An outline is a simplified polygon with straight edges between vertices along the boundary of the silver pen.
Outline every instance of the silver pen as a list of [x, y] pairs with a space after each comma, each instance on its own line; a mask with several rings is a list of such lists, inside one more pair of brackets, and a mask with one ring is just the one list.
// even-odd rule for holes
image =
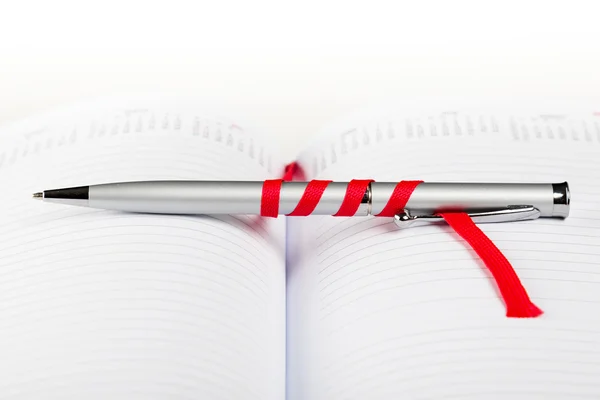
[[[49, 202], [128, 212], [164, 214], [260, 214], [263, 181], [140, 181], [104, 184], [48, 190], [33, 194], [34, 198]], [[404, 209], [395, 216], [395, 222], [400, 227], [406, 227], [417, 221], [435, 221], [441, 219], [436, 213], [447, 211], [461, 211], [469, 213], [475, 222], [505, 222], [534, 219], [540, 217], [567, 218], [570, 207], [570, 194], [567, 182], [559, 183], [450, 183], [423, 182], [416, 187]], [[361, 203], [355, 216], [377, 215], [383, 209], [398, 182], [372, 182], [366, 189]], [[348, 182], [330, 182], [311, 215], [333, 215], [338, 211], [345, 195]], [[278, 214], [283, 215], [292, 213], [309, 182], [282, 182]]]

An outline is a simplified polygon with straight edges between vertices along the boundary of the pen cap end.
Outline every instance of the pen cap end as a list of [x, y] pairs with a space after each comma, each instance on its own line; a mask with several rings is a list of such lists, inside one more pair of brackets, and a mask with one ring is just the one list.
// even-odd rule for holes
[[553, 191], [553, 217], [565, 218], [569, 215], [570, 207], [570, 192], [569, 187], [567, 182], [563, 182], [552, 185]]

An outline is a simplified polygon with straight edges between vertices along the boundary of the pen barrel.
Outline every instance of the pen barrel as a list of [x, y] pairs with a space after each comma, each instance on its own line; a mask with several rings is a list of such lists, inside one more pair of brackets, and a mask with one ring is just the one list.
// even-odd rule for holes
[[174, 214], [259, 214], [262, 186], [262, 182], [246, 181], [152, 181], [126, 182], [89, 186], [89, 207], [123, 211], [147, 213]]
[[[173, 214], [260, 214], [263, 182], [259, 181], [154, 181], [150, 182], [129, 182], [89, 186], [89, 207], [135, 212]], [[542, 217], [566, 217], [569, 212], [569, 193], [567, 184], [515, 183], [442, 183], [424, 182], [416, 187], [405, 207], [414, 213], [430, 214], [440, 210], [485, 211], [521, 205], [534, 206], [540, 211]], [[376, 215], [383, 209], [393, 192], [397, 182], [371, 182], [355, 215], [359, 216]], [[312, 215], [333, 215], [338, 211], [344, 199], [348, 182], [332, 182], [326, 187]], [[309, 182], [283, 182], [280, 190], [279, 214], [289, 214], [296, 208]]]
[[[410, 210], [413, 214], [429, 215], [442, 210], [447, 211], [455, 210], [479, 212], [489, 210], [497, 210], [506, 208], [510, 206], [532, 206], [538, 209], [541, 217], [555, 217], [564, 218], [568, 216], [570, 199], [567, 183], [554, 184], [534, 183], [444, 183], [424, 182], [416, 187], [406, 205], [406, 209]], [[372, 213], [375, 215], [381, 211], [394, 190], [397, 183], [375, 182], [371, 184], [372, 206]]]
[[[151, 182], [130, 182], [107, 184], [90, 186], [88, 206], [96, 208], [134, 212], [172, 214], [260, 214], [263, 182], [259, 181], [153, 181]], [[319, 215], [331, 215], [337, 212], [343, 202], [348, 184], [347, 182], [333, 182], [329, 184], [312, 214]], [[279, 214], [289, 214], [296, 208], [309, 182], [283, 182], [280, 190]], [[369, 207], [368, 200], [366, 196], [355, 215], [367, 216]]]

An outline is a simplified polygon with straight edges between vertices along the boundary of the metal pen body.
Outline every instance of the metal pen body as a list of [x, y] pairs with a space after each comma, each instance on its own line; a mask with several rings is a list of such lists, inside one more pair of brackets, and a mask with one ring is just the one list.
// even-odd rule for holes
[[[152, 182], [134, 182], [89, 186], [89, 207], [139, 212], [177, 214], [260, 214], [263, 181], [156, 181]], [[348, 182], [332, 182], [325, 191], [313, 214], [318, 215], [332, 215], [340, 208]], [[279, 210], [280, 214], [287, 214], [293, 211], [307, 186], [307, 182], [283, 182], [281, 189]], [[357, 215], [368, 215], [368, 203], [365, 202], [358, 210]]]
[[[172, 214], [260, 214], [263, 181], [150, 181], [105, 184], [89, 186], [88, 198], [66, 198], [56, 194], [66, 189], [44, 191], [44, 200], [107, 209], [134, 212]], [[504, 208], [511, 206], [528, 205], [539, 209], [541, 217], [568, 217], [570, 197], [567, 183], [446, 183], [424, 182], [417, 186], [405, 208], [414, 212], [426, 214], [444, 210], [475, 211]], [[393, 192], [396, 182], [373, 182], [366, 191], [356, 216], [377, 215], [384, 207]], [[348, 182], [333, 182], [326, 188], [312, 215], [333, 215], [338, 211], [346, 193]], [[293, 211], [303, 194], [308, 182], [283, 182], [281, 187], [279, 213], [288, 214]]]

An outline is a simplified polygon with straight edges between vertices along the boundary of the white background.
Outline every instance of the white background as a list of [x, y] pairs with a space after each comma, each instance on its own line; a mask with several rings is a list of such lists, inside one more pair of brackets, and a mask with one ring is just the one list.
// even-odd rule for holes
[[436, 98], [440, 96], [465, 96], [476, 102], [494, 99], [520, 104], [540, 102], [597, 106], [600, 98], [600, 4], [596, 1], [313, 1], [150, 1], [0, 0], [0, 124], [55, 107], [93, 97], [123, 93], [158, 92], [205, 96], [257, 124], [281, 143], [285, 156], [291, 159], [322, 124], [343, 113], [389, 99]]

